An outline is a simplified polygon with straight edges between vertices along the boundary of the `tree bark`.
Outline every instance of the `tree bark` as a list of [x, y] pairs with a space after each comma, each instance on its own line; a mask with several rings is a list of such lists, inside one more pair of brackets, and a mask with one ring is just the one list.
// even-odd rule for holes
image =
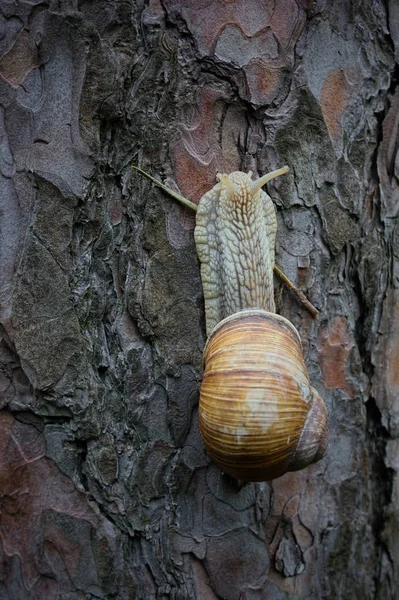
[[[398, 159], [399, 95], [396, 66], [399, 54], [399, 10], [396, 1], [255, 0], [17, 1], [2, 0], [0, 28], [1, 119], [0, 210], [0, 600], [121, 599], [279, 600], [285, 598], [390, 599], [399, 597], [399, 288]], [[322, 394], [329, 411], [331, 442], [327, 458], [307, 469], [268, 483], [239, 485], [216, 468], [204, 451], [198, 429], [197, 408], [205, 330], [202, 290], [193, 237], [194, 215], [131, 170], [133, 162], [195, 203], [215, 182], [216, 172], [253, 171], [256, 176], [288, 163], [291, 173], [268, 184], [278, 212], [277, 263], [321, 312], [317, 322], [276, 279], [276, 306], [300, 331], [312, 385]]]

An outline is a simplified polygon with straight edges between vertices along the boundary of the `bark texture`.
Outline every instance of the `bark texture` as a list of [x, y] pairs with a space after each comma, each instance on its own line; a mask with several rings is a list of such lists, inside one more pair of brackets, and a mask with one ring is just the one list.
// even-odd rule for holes
[[[0, 600], [160, 599], [241, 600], [396, 598], [399, 582], [399, 167], [398, 158], [399, 94], [396, 66], [399, 56], [399, 9], [396, 0], [140, 0], [0, 1], [0, 32], [0, 245]], [[198, 432], [197, 405], [205, 330], [202, 291], [193, 238], [194, 216], [130, 170], [132, 161], [195, 202], [214, 185], [216, 172], [253, 171], [256, 176], [288, 163], [291, 174], [268, 185], [278, 213], [277, 263], [321, 311], [317, 322], [276, 282], [278, 312], [292, 321], [300, 332], [312, 383], [325, 399], [330, 415], [331, 444], [327, 457], [315, 466], [272, 482], [239, 486], [208, 460]]]

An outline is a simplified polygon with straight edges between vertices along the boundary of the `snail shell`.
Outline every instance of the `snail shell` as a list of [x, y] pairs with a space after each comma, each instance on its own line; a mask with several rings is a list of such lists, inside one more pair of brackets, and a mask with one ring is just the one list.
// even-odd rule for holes
[[200, 394], [199, 417], [200, 429], [206, 449], [211, 457], [225, 472], [238, 479], [249, 481], [263, 481], [277, 478], [289, 471], [299, 470], [321, 459], [326, 451], [329, 439], [326, 408], [318, 393], [311, 387], [306, 367], [304, 363], [299, 335], [294, 326], [286, 319], [276, 314], [257, 309], [241, 311], [225, 319], [216, 326], [208, 340], [204, 352], [205, 370]]

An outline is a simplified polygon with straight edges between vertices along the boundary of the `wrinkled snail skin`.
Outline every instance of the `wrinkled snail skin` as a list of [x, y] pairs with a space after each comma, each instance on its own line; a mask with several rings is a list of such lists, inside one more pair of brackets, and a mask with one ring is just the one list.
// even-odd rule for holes
[[284, 168], [253, 182], [248, 174], [237, 172], [228, 175], [218, 175], [219, 183], [202, 197], [197, 212], [195, 238], [203, 283], [208, 340], [204, 350], [204, 374], [200, 393], [199, 416], [200, 430], [208, 453], [223, 471], [238, 479], [246, 481], [265, 481], [277, 478], [289, 471], [299, 470], [322, 458], [328, 446], [327, 412], [322, 399], [310, 384], [298, 332], [288, 320], [274, 313], [273, 273], [276, 218], [274, 206], [268, 195], [260, 189], [266, 181], [288, 170]]
[[207, 335], [209, 335], [216, 325], [224, 318], [246, 308], [262, 308], [274, 313], [273, 267], [275, 260], [275, 239], [277, 227], [275, 208], [270, 197], [253, 182], [248, 174], [235, 172], [230, 175], [218, 175], [220, 182], [201, 198], [196, 215], [196, 226], [194, 234], [198, 256], [201, 264], [201, 275], [204, 293]]

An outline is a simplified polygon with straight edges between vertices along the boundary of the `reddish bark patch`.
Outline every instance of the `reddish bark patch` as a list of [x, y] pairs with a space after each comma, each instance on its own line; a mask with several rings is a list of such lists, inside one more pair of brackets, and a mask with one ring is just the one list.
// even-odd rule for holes
[[[202, 53], [206, 55], [212, 54], [215, 49], [217, 42], [226, 27], [238, 27], [243, 37], [250, 43], [258, 35], [267, 33], [268, 28], [278, 41], [280, 48], [279, 52], [280, 60], [287, 60], [283, 52], [289, 47], [293, 47], [306, 21], [306, 15], [304, 10], [300, 8], [295, 0], [288, 0], [278, 3], [273, 3], [266, 0], [187, 0], [183, 2], [179, 0], [166, 0], [165, 4], [167, 11], [179, 13], [185, 20]], [[242, 59], [245, 65], [245, 55]]]
[[183, 2], [179, 0], [167, 0], [165, 3], [168, 11], [173, 10], [182, 15], [198, 44], [199, 49], [205, 54], [210, 54], [213, 50], [217, 40], [226, 25], [239, 27], [243, 34], [249, 37], [254, 35], [268, 26], [274, 5], [266, 0], [237, 0], [233, 3], [220, 0], [187, 0]]
[[333, 141], [339, 140], [342, 136], [342, 119], [344, 111], [349, 104], [352, 96], [353, 89], [346, 77], [345, 69], [335, 69], [327, 76], [324, 82], [321, 95], [321, 108], [325, 122], [327, 126], [330, 137]]
[[153, 15], [159, 19], [164, 16], [164, 11], [161, 3], [160, 0], [150, 0], [148, 8], [148, 11]]
[[[73, 577], [76, 572], [81, 550], [78, 544], [68, 539], [68, 533], [64, 531], [53, 532], [48, 540], [43, 523], [49, 511], [94, 525], [96, 519], [88, 507], [83, 495], [77, 492], [71, 480], [60, 472], [57, 466], [45, 456], [45, 444], [40, 418], [29, 423], [15, 420], [11, 413], [3, 411], [0, 416], [0, 531], [4, 553], [8, 556], [16, 556], [20, 558], [24, 584], [27, 589], [37, 589], [47, 585], [51, 570], [45, 559], [41, 565], [37, 563], [37, 555], [46, 556], [45, 548], [49, 542], [55, 546], [64, 566]], [[42, 597], [55, 598], [53, 594]]]
[[251, 102], [255, 104], [268, 104], [272, 102], [278, 93], [281, 77], [280, 70], [268, 68], [262, 60], [253, 59], [245, 69], [246, 76], [249, 92]]
[[28, 30], [22, 29], [17, 36], [12, 47], [0, 60], [0, 74], [11, 86], [16, 87], [22, 84], [29, 73], [40, 63], [34, 55], [32, 49], [34, 46], [30, 41]]
[[183, 196], [197, 204], [204, 193], [205, 193], [217, 183], [215, 176], [218, 170], [217, 163], [214, 156], [207, 165], [202, 164], [193, 156], [188, 152], [182, 143], [180, 143], [171, 149], [171, 157], [178, 184]]
[[[220, 142], [218, 138], [218, 124], [221, 119], [223, 105], [218, 101], [223, 99], [224, 95], [222, 91], [208, 87], [202, 91], [199, 99], [197, 115], [190, 122], [186, 124], [182, 131], [182, 137], [179, 141], [171, 144], [171, 157], [177, 182], [183, 195], [197, 204], [203, 194], [216, 184], [216, 173], [220, 170], [230, 172], [238, 167], [238, 159], [235, 165], [229, 153], [220, 148]], [[234, 138], [230, 142], [234, 145]]]
[[286, 0], [283, 2], [276, 2], [270, 24], [271, 29], [278, 40], [281, 47], [285, 49], [294, 45], [301, 32], [306, 21], [306, 16], [303, 10], [300, 9], [296, 0]]
[[220, 537], [210, 537], [207, 541], [207, 548], [204, 563], [212, 585], [219, 597], [228, 598], [232, 600], [240, 600], [243, 596], [239, 591], [246, 588], [255, 589], [266, 583], [269, 565], [267, 551], [264, 542], [248, 528], [230, 532]]
[[317, 347], [319, 355], [319, 362], [323, 375], [325, 385], [329, 388], [340, 388], [346, 392], [351, 398], [355, 395], [355, 389], [351, 382], [347, 380], [346, 369], [346, 364], [351, 351], [355, 344], [352, 334], [348, 329], [347, 323], [344, 316], [339, 316], [320, 328], [318, 335]]
[[[219, 62], [232, 63], [242, 71], [236, 76], [243, 95], [255, 105], [266, 105], [272, 103], [281, 89], [282, 69], [293, 60], [293, 49], [306, 21], [306, 15], [295, 0], [288, 0], [283, 3], [271, 3], [264, 0], [206, 0], [194, 1], [166, 0], [163, 4], [169, 15], [179, 15], [185, 22], [203, 56], [216, 56]], [[183, 195], [195, 202], [215, 184], [215, 175], [217, 171], [231, 172], [237, 169], [240, 161], [237, 150], [242, 144], [239, 134], [247, 135], [243, 123], [227, 121], [218, 114], [217, 101], [222, 98], [229, 101], [228, 93], [208, 87], [201, 92], [198, 104], [198, 116], [182, 126], [182, 139], [172, 142], [171, 155], [178, 183]]]

